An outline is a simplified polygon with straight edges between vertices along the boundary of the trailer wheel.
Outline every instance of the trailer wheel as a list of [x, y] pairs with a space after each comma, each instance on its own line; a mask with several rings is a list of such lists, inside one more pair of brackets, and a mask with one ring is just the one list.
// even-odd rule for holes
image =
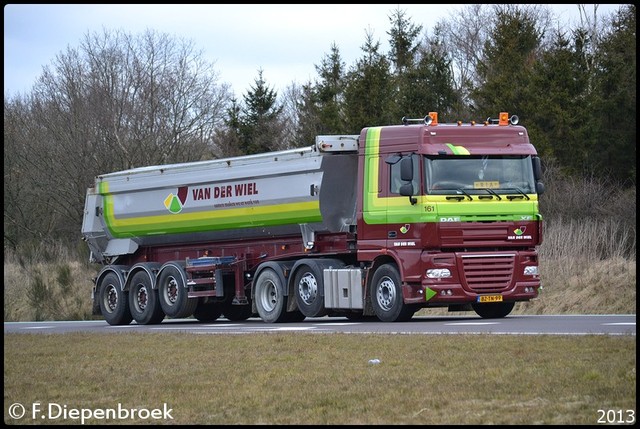
[[500, 302], [496, 303], [473, 303], [472, 307], [476, 314], [483, 318], [491, 319], [496, 318], [502, 318], [507, 316], [512, 310], [514, 308], [515, 302]]
[[163, 270], [158, 279], [158, 287], [159, 299], [162, 309], [167, 316], [173, 318], [182, 318], [192, 316], [198, 304], [198, 298], [188, 298], [188, 291], [184, 284], [183, 277], [178, 269], [173, 266], [168, 266]]
[[403, 300], [401, 280], [398, 270], [394, 264], [386, 264], [381, 266], [375, 271], [372, 281], [372, 291], [371, 296], [373, 310], [378, 318], [384, 322], [401, 322], [410, 320], [415, 312], [415, 307], [404, 304]]
[[128, 325], [133, 319], [129, 310], [127, 299], [127, 293], [123, 291], [118, 277], [115, 273], [108, 273], [102, 279], [100, 283], [98, 295], [98, 303], [102, 314], [106, 321], [111, 325]]
[[305, 264], [297, 270], [294, 281], [297, 305], [301, 313], [308, 317], [319, 317], [324, 316], [328, 313], [324, 306], [323, 285], [323, 276], [315, 263], [314, 266]]
[[165, 315], [159, 303], [157, 290], [152, 290], [152, 281], [147, 272], [143, 271], [138, 271], [133, 277], [129, 289], [129, 306], [130, 312], [133, 318], [137, 323], [145, 325], [152, 324], [158, 324], [164, 319]]
[[260, 317], [264, 322], [271, 323], [278, 323], [286, 321], [287, 317], [285, 301], [285, 293], [284, 285], [277, 273], [272, 269], [268, 268], [261, 272], [255, 282], [255, 300], [256, 308]]
[[203, 322], [212, 322], [216, 320], [221, 316], [222, 312], [222, 307], [220, 303], [214, 302], [208, 303], [199, 303], [194, 311], [193, 315], [198, 321]]

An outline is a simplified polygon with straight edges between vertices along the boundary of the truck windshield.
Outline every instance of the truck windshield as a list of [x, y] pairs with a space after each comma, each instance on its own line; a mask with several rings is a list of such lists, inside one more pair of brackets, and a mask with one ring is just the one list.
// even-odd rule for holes
[[529, 194], [535, 192], [535, 186], [531, 156], [527, 155], [519, 156], [456, 156], [452, 157], [424, 156], [425, 186], [427, 194], [438, 195], [455, 193], [460, 190], [470, 194], [519, 193]]

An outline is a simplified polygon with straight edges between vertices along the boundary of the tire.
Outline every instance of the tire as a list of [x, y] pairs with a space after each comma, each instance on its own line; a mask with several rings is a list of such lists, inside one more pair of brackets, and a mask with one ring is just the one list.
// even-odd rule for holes
[[285, 290], [284, 285], [277, 273], [272, 269], [268, 268], [261, 272], [255, 282], [255, 294], [254, 299], [259, 316], [265, 323], [279, 323], [287, 321], [286, 303]]
[[212, 322], [216, 320], [221, 316], [222, 312], [222, 304], [215, 302], [208, 303], [199, 303], [194, 311], [193, 315], [198, 321], [203, 322]]
[[152, 281], [147, 272], [143, 271], [139, 271], [134, 274], [130, 284], [128, 296], [129, 300], [129, 308], [131, 315], [136, 322], [143, 325], [158, 324], [164, 319], [165, 315], [159, 303], [157, 290], [152, 289]]
[[515, 302], [499, 302], [497, 303], [473, 303], [472, 307], [476, 314], [483, 318], [489, 319], [502, 318], [507, 316], [512, 310], [514, 308]]
[[324, 305], [324, 291], [323, 276], [317, 265], [318, 264], [302, 264], [297, 271], [294, 280], [294, 288], [298, 310], [307, 317], [321, 317], [327, 315], [327, 311]]
[[410, 320], [415, 312], [415, 307], [404, 304], [403, 300], [401, 279], [398, 270], [394, 264], [386, 264], [381, 266], [375, 271], [372, 281], [371, 299], [374, 312], [379, 319], [384, 322], [402, 322]]
[[129, 310], [127, 294], [122, 288], [119, 278], [115, 273], [108, 273], [102, 278], [98, 291], [98, 302], [101, 313], [109, 325], [128, 325], [133, 319]]
[[169, 266], [164, 269], [159, 277], [157, 286], [161, 308], [168, 317], [175, 318], [184, 318], [193, 315], [198, 303], [198, 298], [188, 298], [188, 290], [184, 283], [184, 278], [179, 269], [173, 266]]

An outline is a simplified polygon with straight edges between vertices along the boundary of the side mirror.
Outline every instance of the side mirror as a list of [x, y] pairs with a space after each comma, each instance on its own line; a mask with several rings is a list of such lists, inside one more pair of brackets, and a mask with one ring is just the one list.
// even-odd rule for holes
[[411, 204], [414, 205], [417, 203], [417, 199], [413, 196], [414, 193], [413, 184], [410, 182], [401, 185], [399, 191], [400, 195], [404, 196], [408, 196]]
[[401, 160], [401, 166], [400, 164], [401, 172], [400, 170], [401, 176], [401, 180], [404, 181], [411, 182], [413, 179], [414, 174], [413, 169], [413, 162], [411, 157], [406, 157]]
[[532, 161], [534, 177], [536, 181], [538, 181], [542, 179], [542, 172], [541, 159], [537, 156], [533, 156]]
[[401, 185], [399, 191], [400, 195], [405, 196], [409, 196], [409, 197], [413, 196], [414, 192], [413, 185], [412, 183], [406, 183]]
[[411, 203], [413, 205], [417, 204], [417, 199], [413, 197], [414, 191], [412, 182], [414, 177], [413, 164], [412, 157], [406, 157], [401, 160], [400, 169], [401, 180], [406, 183], [402, 184], [399, 189], [400, 195], [404, 196], [408, 196]]
[[537, 181], [536, 184], [536, 191], [538, 195], [542, 195], [544, 193], [545, 189], [543, 182], [539, 181]]

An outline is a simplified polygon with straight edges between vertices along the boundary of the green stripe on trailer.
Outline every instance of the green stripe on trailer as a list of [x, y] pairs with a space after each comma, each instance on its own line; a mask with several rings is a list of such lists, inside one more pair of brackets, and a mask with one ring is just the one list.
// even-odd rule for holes
[[237, 208], [221, 210], [222, 209], [185, 213], [123, 218], [117, 218], [114, 213], [113, 200], [112, 196], [105, 196], [105, 209], [104, 216], [106, 224], [113, 237], [118, 238], [164, 234], [172, 234], [227, 230], [232, 229], [281, 225], [295, 223], [313, 223], [322, 221], [318, 201]]

